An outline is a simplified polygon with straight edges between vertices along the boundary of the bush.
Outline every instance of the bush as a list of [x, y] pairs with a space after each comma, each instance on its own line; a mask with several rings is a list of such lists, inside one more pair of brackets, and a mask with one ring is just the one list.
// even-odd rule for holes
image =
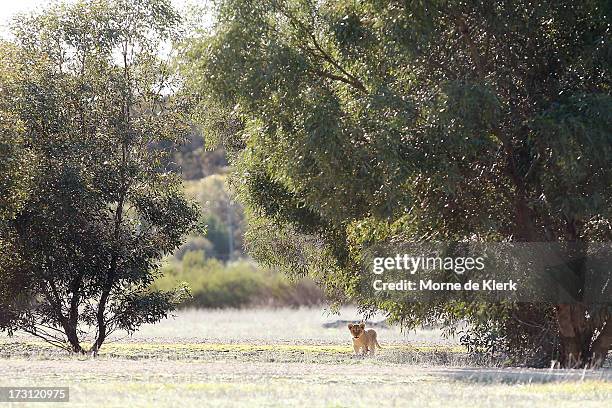
[[467, 347], [468, 351], [473, 354], [482, 354], [495, 359], [503, 359], [507, 364], [515, 366], [526, 366], [543, 368], [549, 366], [551, 361], [559, 358], [558, 340], [559, 334], [551, 315], [555, 313], [552, 307], [544, 305], [537, 305], [526, 303], [487, 305], [474, 311], [466, 316], [467, 327], [460, 332], [460, 343]]
[[178, 287], [185, 283], [191, 289], [192, 297], [180, 305], [185, 307], [218, 308], [260, 306], [287, 306], [294, 307], [319, 304], [323, 302], [322, 293], [311, 280], [301, 280], [293, 283], [283, 275], [273, 270], [261, 268], [251, 261], [245, 260], [234, 261], [226, 264], [216, 259], [206, 258], [204, 251], [190, 251], [185, 254], [181, 263], [174, 259], [163, 268], [164, 275], [156, 280], [154, 285], [157, 289], [168, 290]]

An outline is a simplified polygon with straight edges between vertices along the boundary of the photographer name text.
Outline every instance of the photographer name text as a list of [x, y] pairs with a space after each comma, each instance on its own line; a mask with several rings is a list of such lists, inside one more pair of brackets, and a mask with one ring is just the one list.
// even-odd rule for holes
[[464, 283], [454, 282], [436, 282], [430, 279], [426, 280], [421, 279], [417, 281], [409, 280], [402, 280], [395, 282], [388, 282], [378, 279], [373, 281], [373, 287], [375, 291], [517, 291], [517, 283], [512, 280], [505, 282], [499, 282], [495, 280], [490, 280], [474, 281], [470, 280]]

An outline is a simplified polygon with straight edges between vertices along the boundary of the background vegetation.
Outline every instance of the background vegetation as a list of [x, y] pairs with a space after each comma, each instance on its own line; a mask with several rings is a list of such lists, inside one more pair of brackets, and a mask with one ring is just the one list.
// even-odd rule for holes
[[181, 307], [226, 308], [300, 306], [319, 305], [324, 303], [322, 291], [309, 279], [301, 279], [297, 281], [290, 281], [287, 276], [275, 270], [261, 267], [249, 259], [243, 259], [226, 262], [221, 261], [215, 258], [207, 258], [204, 251], [189, 251], [182, 256], [182, 261], [175, 258], [162, 268], [163, 276], [155, 281], [154, 286], [161, 290], [171, 290], [185, 283], [190, 289], [192, 296], [181, 303]]
[[239, 307], [295, 307], [321, 304], [325, 302], [322, 290], [309, 278], [290, 277], [274, 267], [263, 267], [254, 262], [246, 251], [244, 236], [247, 227], [243, 207], [235, 198], [228, 183], [228, 176], [231, 172], [224, 147], [207, 148], [203, 136], [197, 129], [193, 129], [185, 143], [172, 155], [173, 170], [182, 175], [185, 194], [197, 203], [201, 211], [201, 222], [206, 226], [205, 231], [187, 236], [184, 243], [166, 260], [162, 270], [163, 276], [156, 280], [154, 287], [163, 290], [172, 290], [185, 284], [193, 296], [181, 302], [180, 307], [218, 308]]

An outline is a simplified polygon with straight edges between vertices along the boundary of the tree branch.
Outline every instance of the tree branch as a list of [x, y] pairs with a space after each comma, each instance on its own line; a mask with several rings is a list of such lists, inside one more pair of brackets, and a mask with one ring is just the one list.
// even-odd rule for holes
[[350, 85], [362, 92], [367, 92], [367, 89], [361, 80], [354, 76], [341, 66], [339, 62], [334, 59], [331, 55], [325, 51], [318, 41], [315, 35], [303, 22], [291, 15], [288, 11], [283, 8], [278, 8], [279, 12], [285, 16], [293, 25], [305, 35], [311, 39], [315, 48], [314, 50], [307, 46], [299, 46], [297, 47], [309, 52], [312, 56], [321, 58], [327, 62], [340, 72], [343, 76], [325, 72], [327, 71], [318, 71], [325, 73], [324, 77], [334, 80], [338, 80]]
[[462, 15], [456, 15], [455, 19], [459, 32], [464, 39], [468, 47], [469, 52], [479, 78], [484, 78], [486, 73], [485, 70], [484, 63], [473, 38], [465, 17]]
[[67, 343], [58, 339], [53, 336], [49, 337], [45, 337], [45, 336], [37, 333], [36, 330], [29, 330], [31, 329], [22, 328], [23, 331], [29, 334], [41, 339], [47, 343], [64, 350], [68, 352], [71, 352], [71, 350]]

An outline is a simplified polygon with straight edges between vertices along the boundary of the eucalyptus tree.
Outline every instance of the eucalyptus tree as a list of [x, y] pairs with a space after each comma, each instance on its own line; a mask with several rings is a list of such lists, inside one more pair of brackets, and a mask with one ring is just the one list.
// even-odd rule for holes
[[294, 0], [218, 1], [213, 29], [188, 42], [183, 55], [191, 89], [200, 97], [200, 119], [205, 129], [227, 148], [233, 160], [235, 184], [250, 216], [249, 249], [261, 261], [282, 265], [291, 273], [313, 275], [327, 288], [329, 295], [355, 300], [366, 308], [381, 308], [408, 326], [441, 319], [448, 323], [467, 318], [475, 330], [497, 328], [508, 353], [539, 351], [550, 361], [557, 352], [563, 365], [599, 365], [612, 345], [612, 315], [608, 304], [595, 304], [586, 299], [575, 304], [478, 305], [449, 302], [415, 303], [377, 302], [358, 290], [364, 275], [357, 261], [370, 244], [389, 241], [481, 241], [610, 242], [612, 197], [612, 100], [610, 89], [612, 48], [610, 43], [611, 3], [607, 1], [423, 1], [369, 0], [350, 2]]
[[[141, 324], [158, 322], [180, 301], [183, 291], [166, 292], [151, 290], [150, 285], [159, 272], [160, 259], [181, 244], [182, 236], [195, 226], [198, 215], [195, 205], [184, 198], [179, 177], [165, 169], [166, 158], [188, 133], [186, 102], [173, 97], [176, 79], [160, 51], [177, 32], [179, 17], [168, 0], [85, 0], [53, 6], [40, 13], [16, 18], [12, 28], [18, 65], [13, 95], [2, 95], [10, 99], [35, 169], [26, 199], [3, 227], [14, 262], [6, 269], [23, 278], [15, 283], [19, 298], [3, 299], [2, 309], [14, 312], [0, 327], [9, 331], [23, 330], [70, 351], [97, 353], [108, 336], [118, 330], [135, 331]], [[92, 342], [89, 351], [84, 348], [83, 341]]]
[[[11, 235], [6, 227], [8, 222], [20, 209], [27, 197], [29, 188], [29, 182], [34, 168], [31, 164], [32, 156], [25, 145], [24, 130], [21, 122], [13, 110], [13, 101], [7, 97], [2, 97], [0, 101], [0, 277], [0, 304], [5, 305], [4, 301], [8, 299], [16, 299], [18, 295], [17, 288], [24, 285], [24, 279], [10, 266], [17, 260], [10, 248]], [[4, 96], [13, 95], [16, 91], [19, 62], [15, 47], [7, 42], [0, 42], [0, 91]], [[4, 306], [0, 311], [0, 328], [4, 327], [15, 315], [15, 310]]]
[[[24, 130], [22, 124], [12, 108], [12, 100], [7, 97], [0, 99], [0, 220], [5, 220], [11, 217], [23, 201], [27, 192], [28, 176], [30, 158], [24, 144]], [[0, 42], [0, 91], [5, 95], [12, 95], [16, 90], [17, 74], [19, 63], [15, 47], [7, 42]]]

